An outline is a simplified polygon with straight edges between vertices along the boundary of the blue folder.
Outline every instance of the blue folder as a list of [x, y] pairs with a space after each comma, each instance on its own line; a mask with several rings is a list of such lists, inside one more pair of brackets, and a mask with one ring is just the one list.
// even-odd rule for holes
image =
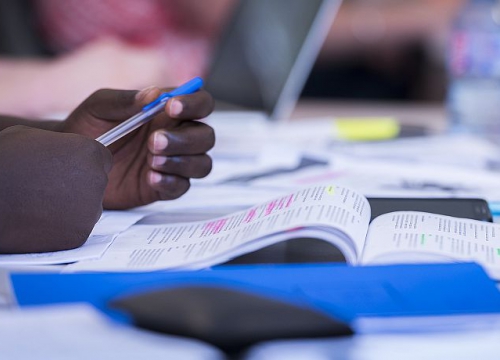
[[15, 273], [10, 276], [19, 306], [77, 302], [88, 302], [103, 310], [107, 309], [106, 303], [116, 298], [154, 290], [183, 286], [217, 286], [250, 292], [318, 309], [338, 319], [350, 322], [359, 317], [389, 317], [475, 314], [500, 314], [500, 295], [495, 282], [490, 279], [481, 267], [473, 263], [454, 264], [427, 264], [354, 267], [337, 264], [220, 266], [210, 270], [169, 272], [127, 273], [81, 273], [75, 274]]

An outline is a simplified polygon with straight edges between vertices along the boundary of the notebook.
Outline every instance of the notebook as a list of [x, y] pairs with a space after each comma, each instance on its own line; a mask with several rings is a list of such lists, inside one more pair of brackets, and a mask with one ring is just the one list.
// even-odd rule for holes
[[261, 113], [270, 120], [286, 119], [293, 109], [338, 10], [341, 0], [242, 0], [236, 8], [232, 18], [222, 36], [214, 56], [206, 81], [206, 89], [214, 96], [217, 105], [216, 109], [249, 110], [255, 113]]

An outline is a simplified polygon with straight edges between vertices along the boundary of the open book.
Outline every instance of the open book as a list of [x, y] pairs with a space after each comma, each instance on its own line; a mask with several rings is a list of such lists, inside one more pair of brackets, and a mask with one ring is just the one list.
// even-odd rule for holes
[[288, 239], [305, 237], [322, 239], [335, 245], [344, 255], [348, 263], [355, 265], [393, 263], [475, 261], [483, 265], [492, 277], [500, 279], [500, 225], [478, 221], [418, 212], [394, 212], [379, 216], [370, 224], [370, 207], [366, 198], [352, 189], [334, 185], [319, 185], [303, 189], [242, 211], [206, 221], [161, 225], [134, 225], [119, 235], [100, 259], [80, 262], [68, 266], [68, 271], [138, 271], [168, 269], [200, 269], [224, 262], [238, 256]]

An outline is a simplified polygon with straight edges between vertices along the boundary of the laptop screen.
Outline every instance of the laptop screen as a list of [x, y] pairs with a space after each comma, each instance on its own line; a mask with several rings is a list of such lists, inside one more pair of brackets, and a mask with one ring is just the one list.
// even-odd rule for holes
[[206, 81], [206, 88], [216, 100], [243, 108], [265, 112], [272, 119], [287, 117], [292, 110], [301, 91], [335, 15], [341, 0], [242, 0], [236, 9], [233, 17], [222, 37]]

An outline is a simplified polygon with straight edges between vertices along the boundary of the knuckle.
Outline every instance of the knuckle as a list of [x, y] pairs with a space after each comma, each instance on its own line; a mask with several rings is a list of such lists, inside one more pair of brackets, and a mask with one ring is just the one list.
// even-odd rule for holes
[[100, 88], [102, 89], [95, 90], [90, 96], [89, 95], [85, 101], [86, 102], [91, 102], [95, 100], [95, 99], [99, 99], [103, 97], [108, 93], [109, 93], [110, 89], [104, 88]]

